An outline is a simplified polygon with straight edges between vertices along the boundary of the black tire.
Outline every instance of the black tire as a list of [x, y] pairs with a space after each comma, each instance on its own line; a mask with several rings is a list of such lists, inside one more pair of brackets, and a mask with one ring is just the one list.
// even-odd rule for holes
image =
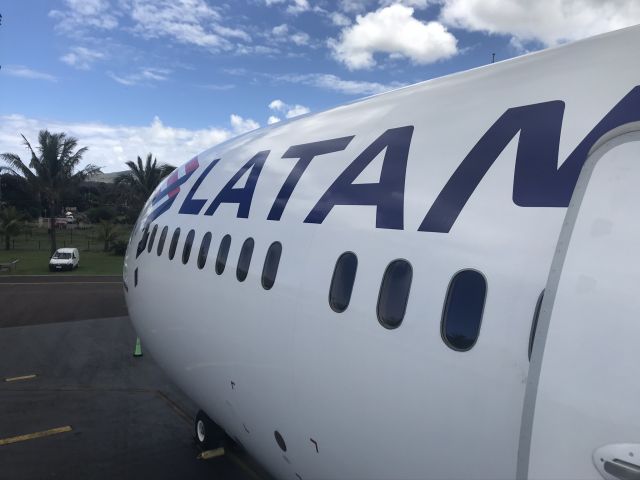
[[199, 447], [205, 450], [213, 448], [215, 444], [215, 434], [216, 430], [215, 423], [208, 417], [204, 411], [199, 410], [195, 417], [194, 426], [194, 438]]

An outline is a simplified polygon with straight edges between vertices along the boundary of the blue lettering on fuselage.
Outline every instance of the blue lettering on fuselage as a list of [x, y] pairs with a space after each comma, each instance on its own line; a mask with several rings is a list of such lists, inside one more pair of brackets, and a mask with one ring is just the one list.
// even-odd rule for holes
[[[560, 138], [565, 102], [553, 101], [508, 109], [482, 136], [449, 179], [420, 224], [418, 231], [448, 233], [467, 202], [489, 169], [509, 143], [519, 133], [513, 183], [513, 202], [520, 207], [567, 207], [579, 175], [590, 150], [600, 138], [612, 130], [628, 123], [640, 121], [640, 86], [634, 88], [604, 116], [558, 168]], [[321, 224], [335, 205], [367, 205], [376, 207], [376, 228], [403, 229], [404, 188], [408, 157], [414, 126], [405, 126], [387, 130], [359, 154], [324, 193], [303, 222]], [[295, 187], [312, 160], [317, 156], [345, 150], [354, 136], [344, 137], [291, 146], [282, 157], [298, 159], [281, 188], [267, 216], [268, 220], [279, 221]], [[248, 218], [254, 190], [269, 151], [262, 151], [249, 160], [231, 179], [213, 200], [204, 215], [213, 215], [222, 202], [238, 204], [237, 218]], [[220, 159], [216, 159], [202, 172], [188, 193], [179, 211], [182, 214], [199, 214], [207, 200], [194, 198], [202, 182]], [[385, 152], [379, 181], [371, 183], [354, 183], [358, 176], [383, 151]], [[251, 168], [245, 187], [234, 188], [235, 183]]]

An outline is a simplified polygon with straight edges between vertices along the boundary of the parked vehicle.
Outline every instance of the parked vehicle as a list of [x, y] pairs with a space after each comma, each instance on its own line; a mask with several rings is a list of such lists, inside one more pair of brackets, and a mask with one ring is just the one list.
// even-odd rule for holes
[[79, 267], [79, 252], [77, 248], [59, 248], [50, 259], [49, 266], [50, 271], [72, 270]]

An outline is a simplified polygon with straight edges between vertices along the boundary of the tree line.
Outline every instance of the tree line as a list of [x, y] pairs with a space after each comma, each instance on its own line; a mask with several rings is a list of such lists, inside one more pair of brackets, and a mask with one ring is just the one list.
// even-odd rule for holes
[[100, 235], [107, 250], [115, 238], [114, 222], [133, 223], [147, 199], [163, 178], [176, 168], [167, 164], [159, 164], [150, 152], [144, 161], [138, 156], [136, 161], [126, 161], [127, 171], [119, 174], [112, 184], [99, 184], [91, 181], [96, 174], [101, 173], [101, 167], [90, 164], [79, 168], [88, 147], [78, 147], [78, 139], [63, 133], [52, 133], [47, 130], [40, 130], [35, 149], [25, 136], [21, 134], [28, 156], [22, 159], [17, 153], [1, 153], [0, 158], [3, 164], [0, 168], [0, 236], [4, 238], [5, 249], [9, 249], [11, 237], [18, 235], [25, 220], [40, 217], [50, 218], [48, 228], [51, 254], [57, 249], [55, 217], [64, 216], [63, 207], [72, 205], [77, 206], [80, 213], [84, 211], [88, 219], [100, 225]]

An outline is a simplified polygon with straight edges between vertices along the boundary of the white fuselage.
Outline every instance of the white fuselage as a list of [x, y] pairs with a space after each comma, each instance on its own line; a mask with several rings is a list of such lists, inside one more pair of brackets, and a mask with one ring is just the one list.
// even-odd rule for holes
[[[409, 87], [254, 132], [208, 150], [161, 185], [143, 211], [128, 250], [124, 276], [130, 315], [143, 342], [170, 376], [207, 414], [278, 478], [416, 478], [513, 479], [518, 469], [521, 427], [529, 369], [529, 342], [535, 307], [546, 284], [569, 199], [586, 154], [614, 132], [640, 119], [632, 91], [640, 82], [640, 29], [633, 28]], [[443, 339], [441, 325], [447, 289], [456, 272], [473, 268], [486, 278], [486, 297], [478, 339], [469, 351], [452, 350]], [[396, 258], [410, 262], [413, 274], [404, 318], [398, 329], [383, 328], [375, 312], [385, 268]], [[348, 308], [339, 314], [329, 306], [328, 295], [336, 260], [346, 251], [357, 255], [357, 272]], [[289, 147], [354, 136], [338, 149], [312, 157], [283, 200], [282, 189], [301, 157]], [[283, 245], [275, 283], [268, 291], [260, 283], [267, 248], [276, 241]], [[241, 247], [248, 237], [256, 242], [246, 280], [240, 282], [235, 275]], [[230, 234], [231, 244], [223, 274], [216, 274], [215, 265], [221, 239]], [[204, 269], [197, 266], [201, 241], [208, 231], [212, 236]], [[187, 264], [181, 260], [188, 231], [194, 230], [193, 245]], [[167, 256], [175, 229], [181, 229], [173, 260]], [[138, 256], [136, 250], [147, 226], [150, 233], [158, 225]], [[536, 176], [536, 169], [551, 164], [562, 171]], [[156, 251], [164, 226], [168, 230], [161, 255]], [[244, 174], [238, 173], [246, 163], [267, 150]], [[561, 166], [567, 157], [578, 166], [568, 173]], [[182, 181], [178, 191], [162, 194], [167, 185]], [[286, 442], [286, 453], [273, 438], [277, 430]], [[364, 167], [355, 160], [363, 156], [375, 157]], [[585, 151], [570, 156], [586, 137]], [[490, 158], [484, 175], [476, 166]], [[555, 140], [560, 142], [557, 155], [550, 146]], [[166, 211], [156, 209], [168, 200]]]

